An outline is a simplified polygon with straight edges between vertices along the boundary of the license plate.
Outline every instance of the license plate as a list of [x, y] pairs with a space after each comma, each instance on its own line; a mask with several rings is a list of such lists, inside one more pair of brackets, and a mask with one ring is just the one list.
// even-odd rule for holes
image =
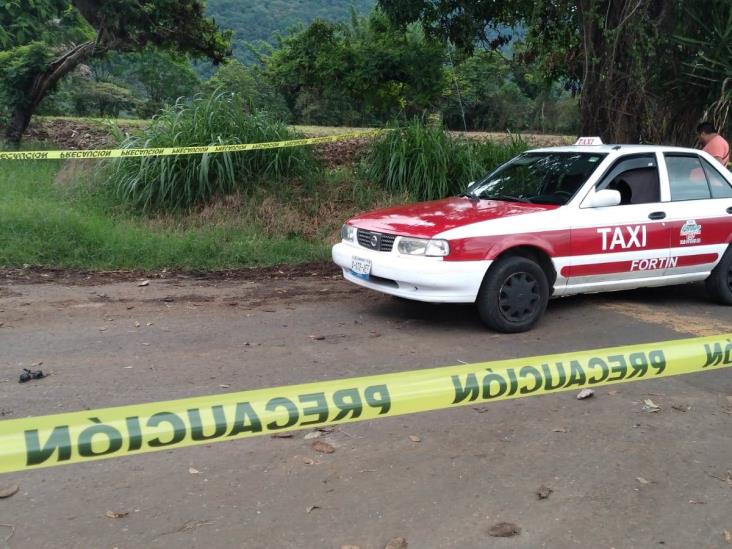
[[351, 272], [356, 276], [365, 280], [368, 280], [371, 271], [372, 263], [370, 259], [361, 258], [354, 256], [352, 258], [352, 263]]

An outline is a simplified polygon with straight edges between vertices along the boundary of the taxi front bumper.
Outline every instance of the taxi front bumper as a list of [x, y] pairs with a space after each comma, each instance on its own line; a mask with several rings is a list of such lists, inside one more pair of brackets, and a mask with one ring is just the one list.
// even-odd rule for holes
[[[492, 261], [444, 261], [440, 258], [402, 255], [394, 252], [380, 252], [342, 242], [332, 247], [332, 256], [335, 263], [342, 268], [345, 279], [363, 287], [403, 298], [420, 301], [439, 303], [474, 303], [485, 274]], [[353, 257], [371, 260], [371, 272], [367, 280], [351, 272]]]

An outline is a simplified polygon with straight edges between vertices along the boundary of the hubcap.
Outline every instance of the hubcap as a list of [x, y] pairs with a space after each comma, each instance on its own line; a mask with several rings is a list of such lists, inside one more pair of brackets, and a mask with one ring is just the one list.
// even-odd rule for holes
[[531, 318], [536, 313], [540, 301], [539, 286], [536, 280], [531, 274], [523, 272], [511, 274], [505, 281], [499, 292], [499, 308], [503, 316], [508, 320], [512, 322], [521, 322]]

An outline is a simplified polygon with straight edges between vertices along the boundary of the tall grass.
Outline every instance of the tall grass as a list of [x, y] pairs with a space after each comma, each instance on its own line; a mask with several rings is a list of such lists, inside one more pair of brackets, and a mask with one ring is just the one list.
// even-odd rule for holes
[[[256, 180], [306, 176], [316, 171], [317, 165], [311, 152], [307, 147], [295, 147], [243, 152], [152, 157], [132, 157], [114, 160], [109, 165], [108, 180], [121, 198], [141, 210], [167, 210], [184, 209], [210, 202], [213, 198], [246, 189]], [[235, 95], [227, 93], [215, 93], [209, 97], [198, 96], [188, 101], [180, 101], [162, 110], [140, 134], [120, 138], [119, 148], [145, 148], [220, 145], [292, 140], [303, 137], [283, 123], [262, 112], [249, 113], [240, 99]]]
[[445, 197], [462, 191], [468, 182], [481, 176], [528, 148], [527, 144], [521, 139], [513, 138], [507, 143], [481, 142], [464, 138], [452, 137], [442, 126], [425, 124], [418, 119], [405, 124], [393, 126], [379, 138], [373, 141], [364, 160], [363, 167], [365, 176], [382, 184], [387, 191], [398, 193], [407, 193], [419, 200], [429, 200]]
[[[377, 184], [353, 179], [352, 171], [346, 169], [324, 173], [317, 181], [305, 179], [285, 185], [264, 181], [246, 195], [235, 192], [200, 209], [141, 215], [120, 204], [117, 198], [100, 187], [98, 165], [108, 161], [9, 161], [3, 164], [0, 174], [0, 267], [25, 265], [96, 270], [125, 269], [160, 270], [212, 270], [329, 260], [331, 245], [340, 239], [340, 228], [343, 220], [359, 212], [403, 202], [405, 197], [388, 194]], [[38, 144], [27, 143], [27, 149], [39, 149]]]

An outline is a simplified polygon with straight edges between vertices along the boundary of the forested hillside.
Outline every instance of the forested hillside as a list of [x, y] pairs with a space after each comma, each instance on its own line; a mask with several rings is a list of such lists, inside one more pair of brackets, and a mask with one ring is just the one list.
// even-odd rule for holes
[[363, 16], [376, 4], [375, 0], [281, 0], [271, 0], [264, 2], [260, 0], [207, 0], [207, 12], [224, 28], [234, 30], [234, 55], [243, 62], [251, 62], [254, 58], [245, 47], [245, 43], [260, 40], [270, 41], [273, 32], [285, 32], [292, 26], [301, 22], [307, 24], [318, 18], [332, 21], [349, 19], [352, 7]]

